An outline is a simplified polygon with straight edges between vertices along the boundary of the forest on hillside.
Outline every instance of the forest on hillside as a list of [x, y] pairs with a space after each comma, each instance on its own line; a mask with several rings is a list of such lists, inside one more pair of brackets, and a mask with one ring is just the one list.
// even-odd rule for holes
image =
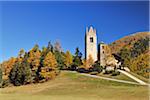
[[95, 71], [99, 74], [102, 70], [102, 68], [98, 62], [94, 62], [94, 61], [91, 56], [90, 56], [88, 60], [82, 59], [82, 54], [77, 46], [76, 50], [75, 48], [75, 53], [73, 54], [72, 55], [68, 49], [65, 53], [62, 49], [61, 45], [57, 40], [56, 42], [53, 46], [49, 41], [47, 47], [44, 46], [41, 50], [37, 44], [29, 51], [24, 51], [24, 49], [21, 49], [19, 52], [17, 57], [11, 57], [11, 58], [7, 60], [2, 62], [0, 65], [0, 87], [5, 87], [15, 85], [13, 86], [17, 86], [24, 85], [34, 83], [39, 83], [54, 79], [56, 76], [60, 74], [61, 70], [69, 70], [83, 72], [90, 72]]
[[124, 61], [122, 66], [127, 67], [132, 71], [146, 78], [149, 78], [149, 71], [150, 73], [149, 64], [149, 59], [150, 61], [149, 57], [150, 55], [149, 44], [149, 40], [150, 32], [141, 32], [139, 33], [133, 34], [122, 38], [116, 41], [109, 45], [111, 49], [112, 53], [119, 55], [123, 60]]
[[[56, 42], [53, 46], [50, 41], [47, 46], [46, 48], [45, 46], [41, 49], [43, 50], [40, 50], [38, 45], [36, 44], [32, 49], [28, 51], [24, 51], [24, 49], [21, 49], [19, 52], [17, 57], [12, 57], [9, 59], [1, 63], [0, 70], [0, 83], [2, 83], [1, 87], [5, 87], [9, 85], [10, 85], [10, 83], [16, 86], [28, 84], [33, 83], [37, 83], [47, 81], [52, 79], [56, 77], [60, 73], [60, 69], [63, 69], [71, 66], [72, 65], [78, 64], [78, 60], [77, 62], [76, 59], [80, 59], [78, 55], [73, 57], [70, 51], [63, 52], [61, 46], [59, 42]], [[76, 52], [77, 53], [79, 53], [79, 49], [77, 47]], [[73, 62], [74, 60], [74, 64]]]

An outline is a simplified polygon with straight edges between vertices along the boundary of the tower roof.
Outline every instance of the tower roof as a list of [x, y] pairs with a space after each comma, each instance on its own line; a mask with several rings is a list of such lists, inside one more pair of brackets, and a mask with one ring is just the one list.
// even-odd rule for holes
[[86, 34], [90, 35], [91, 34], [96, 34], [96, 29], [93, 28], [93, 26], [88, 27], [90, 28], [86, 27]]
[[99, 45], [104, 44], [105, 44], [102, 40], [99, 44]]
[[90, 26], [89, 32], [93, 32], [93, 28], [94, 27]]

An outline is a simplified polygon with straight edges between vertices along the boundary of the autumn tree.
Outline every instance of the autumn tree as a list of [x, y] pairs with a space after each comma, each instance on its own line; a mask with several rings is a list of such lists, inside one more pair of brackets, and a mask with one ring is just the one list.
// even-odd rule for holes
[[6, 79], [7, 80], [10, 72], [16, 62], [22, 62], [25, 52], [24, 49], [21, 49], [19, 52], [17, 57], [15, 58], [16, 57], [12, 57], [8, 60], [3, 62], [2, 65], [2, 66], [4, 70], [4, 79]]
[[65, 65], [67, 68], [70, 67], [73, 61], [73, 59], [71, 53], [68, 51], [66, 51], [65, 56]]
[[88, 69], [86, 68], [88, 68], [88, 64], [86, 59], [83, 59], [82, 64], [81, 66], [80, 64], [80, 68]]
[[32, 50], [29, 52], [29, 56], [28, 61], [31, 65], [32, 70], [36, 71], [40, 64], [40, 61], [41, 53], [38, 49], [38, 51], [34, 51]]
[[91, 55], [89, 55], [88, 59], [84, 59], [83, 62], [83, 64], [79, 67], [86, 69], [87, 69], [91, 68], [94, 63], [94, 61]]
[[17, 60], [16, 58], [12, 57], [7, 61], [4, 61], [2, 64], [2, 66], [4, 70], [4, 79], [8, 79], [8, 76], [10, 72], [13, 67], [13, 66]]
[[49, 40], [47, 47], [43, 46], [42, 48], [41, 57], [41, 66], [45, 66], [43, 65], [43, 61], [48, 53], [51, 52], [53, 53], [54, 51], [53, 45], [52, 45], [50, 41]]
[[34, 79], [37, 80], [38, 76], [37, 74], [40, 74], [38, 72], [39, 66], [40, 68], [41, 54], [41, 50], [40, 52], [39, 47], [40, 46], [36, 45], [28, 52], [28, 59], [27, 60], [30, 65]]
[[47, 80], [52, 79], [54, 76], [55, 78], [57, 67], [57, 62], [55, 58], [55, 57], [52, 52], [48, 52], [43, 61], [43, 65], [44, 65], [41, 69], [41, 73], [40, 71], [41, 76]]

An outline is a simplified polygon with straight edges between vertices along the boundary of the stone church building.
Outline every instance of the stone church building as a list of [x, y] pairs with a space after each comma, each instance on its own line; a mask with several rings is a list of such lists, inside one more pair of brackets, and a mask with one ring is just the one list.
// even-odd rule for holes
[[[98, 44], [97, 38], [96, 29], [94, 29], [91, 25], [88, 29], [88, 27], [86, 28], [85, 41], [85, 59], [87, 60], [89, 57], [90, 56], [92, 57], [94, 61], [100, 61], [101, 66], [106, 66], [108, 56], [111, 56], [111, 51], [108, 51], [109, 48], [107, 44], [105, 44], [102, 42]], [[119, 62], [115, 59], [110, 59], [112, 60], [108, 62], [110, 63], [110, 62], [118, 64], [117, 63]]]

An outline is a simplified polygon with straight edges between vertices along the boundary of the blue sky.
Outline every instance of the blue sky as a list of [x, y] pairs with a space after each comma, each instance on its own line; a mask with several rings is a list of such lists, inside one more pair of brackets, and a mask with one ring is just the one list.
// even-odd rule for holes
[[84, 41], [85, 31], [86, 27], [92, 25], [96, 28], [98, 37], [98, 42], [103, 41], [106, 43], [110, 43], [122, 37], [130, 34], [135, 32], [144, 31], [148, 31], [149, 25], [149, 6], [148, 2], [144, 1], [138, 1], [130, 2], [132, 1], [120, 2], [109, 1], [105, 2], [103, 1], [91, 2], [93, 1], [85, 2], [81, 2], [77, 1], [71, 2], [61, 2], [57, 1], [57, 2], [48, 1], [42, 2], [43, 1], [37, 2], [32, 2], [27, 1], [25, 2], [0, 2], [0, 62], [9, 58], [13, 56], [17, 56], [20, 49], [23, 48], [27, 51], [31, 49], [37, 43], [40, 47], [47, 46], [48, 41], [51, 41], [53, 43], [58, 39], [61, 43], [62, 47], [64, 51], [69, 50], [73, 53], [75, 52], [75, 47], [79, 47], [82, 53], [84, 54]]

